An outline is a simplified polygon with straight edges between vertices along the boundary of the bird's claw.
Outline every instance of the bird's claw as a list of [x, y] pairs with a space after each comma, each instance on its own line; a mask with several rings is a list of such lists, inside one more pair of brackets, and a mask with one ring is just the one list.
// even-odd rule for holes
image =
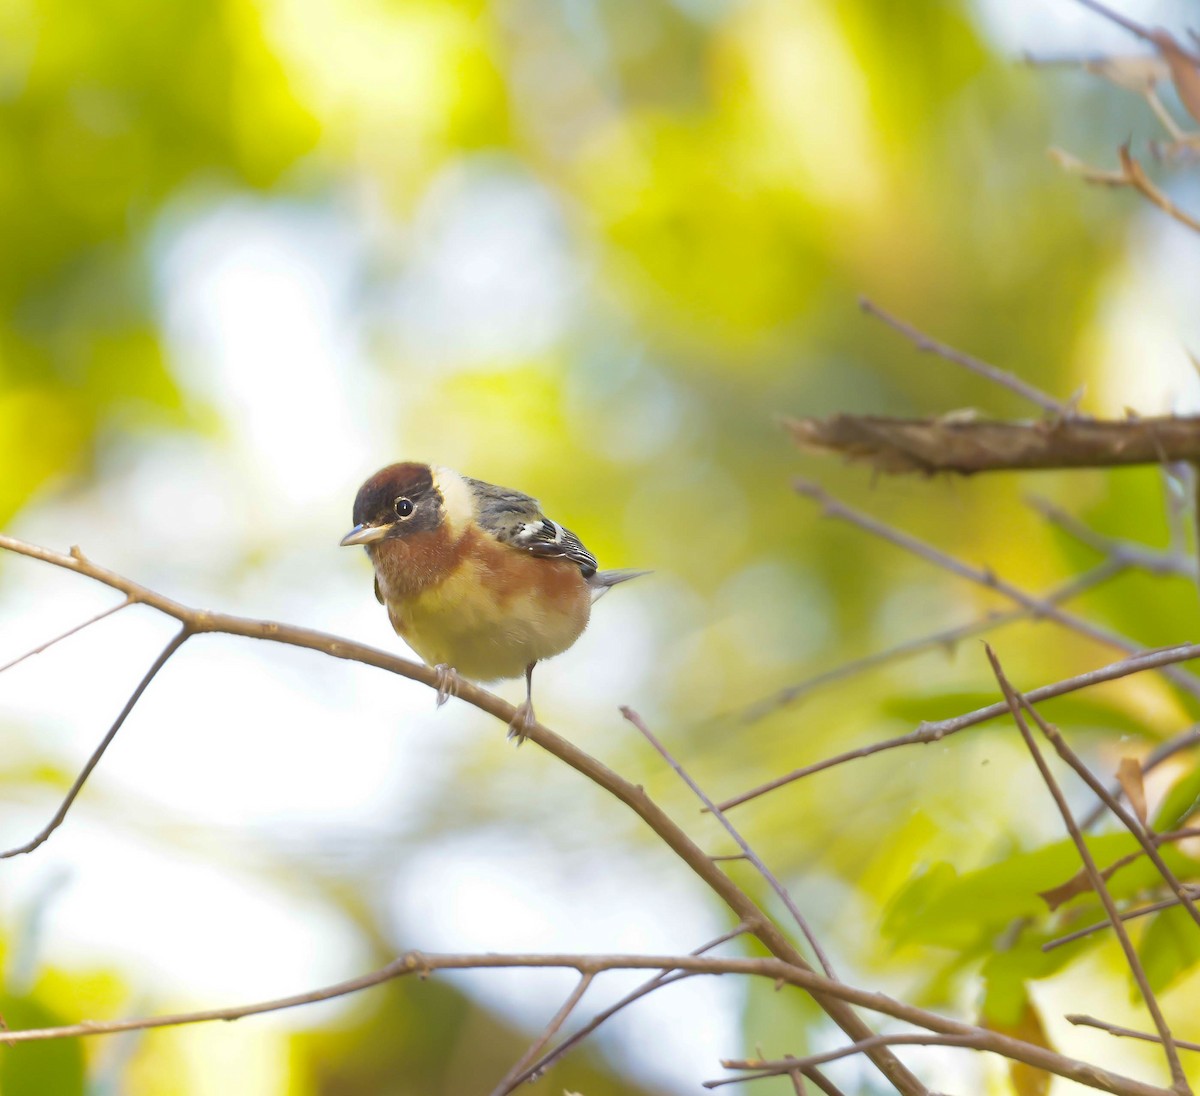
[[438, 664], [432, 668], [436, 675], [437, 699], [437, 707], [441, 708], [451, 696], [456, 696], [460, 679], [458, 673], [453, 667], [446, 664]]
[[528, 699], [517, 708], [512, 719], [509, 724], [506, 739], [514, 740], [517, 747], [521, 746], [526, 739], [529, 731], [536, 722], [536, 718], [532, 704]]

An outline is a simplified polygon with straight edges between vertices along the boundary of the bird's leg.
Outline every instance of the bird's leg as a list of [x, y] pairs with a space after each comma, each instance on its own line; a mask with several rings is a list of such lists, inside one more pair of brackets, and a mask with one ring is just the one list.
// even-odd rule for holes
[[524, 742], [528, 731], [536, 721], [531, 697], [532, 681], [532, 673], [535, 665], [532, 661], [526, 668], [525, 675], [527, 686], [527, 696], [525, 701], [517, 708], [513, 718], [509, 725], [507, 738], [515, 739], [518, 747]]
[[457, 691], [460, 680], [458, 673], [453, 667], [443, 663], [435, 665], [433, 669], [437, 677], [437, 707], [440, 708], [453, 695], [457, 695]]

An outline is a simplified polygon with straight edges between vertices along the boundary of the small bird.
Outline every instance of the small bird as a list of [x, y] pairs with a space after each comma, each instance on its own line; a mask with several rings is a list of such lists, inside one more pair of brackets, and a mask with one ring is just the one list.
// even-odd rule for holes
[[648, 572], [627, 570], [599, 571], [597, 562], [576, 535], [543, 515], [538, 501], [521, 492], [472, 479], [446, 468], [405, 461], [385, 467], [369, 478], [358, 491], [353, 508], [354, 528], [339, 542], [343, 546], [363, 545], [375, 569], [375, 598], [386, 607], [392, 627], [438, 675], [438, 705], [454, 691], [458, 675], [484, 682], [525, 675], [528, 694], [510, 724], [509, 735], [521, 742], [534, 721], [531, 675], [536, 663], [566, 651], [586, 629], [592, 603], [615, 585]]

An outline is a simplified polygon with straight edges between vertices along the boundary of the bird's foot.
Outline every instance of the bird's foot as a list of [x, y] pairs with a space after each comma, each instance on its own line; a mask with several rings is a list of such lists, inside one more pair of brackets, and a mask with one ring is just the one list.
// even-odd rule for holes
[[510, 722], [508, 728], [507, 739], [514, 739], [517, 747], [521, 746], [526, 739], [529, 731], [536, 722], [536, 718], [531, 701], [527, 700], [517, 708], [513, 718]]
[[437, 707], [441, 708], [451, 696], [456, 696], [461, 679], [455, 669], [447, 664], [439, 664], [432, 667], [436, 675], [437, 695]]

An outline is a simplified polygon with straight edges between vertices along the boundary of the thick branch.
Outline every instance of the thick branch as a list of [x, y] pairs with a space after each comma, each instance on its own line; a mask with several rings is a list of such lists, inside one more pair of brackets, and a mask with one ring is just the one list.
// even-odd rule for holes
[[942, 472], [968, 475], [990, 471], [1035, 470], [1108, 467], [1181, 461], [1200, 461], [1200, 417], [1169, 416], [1124, 420], [1057, 419], [1034, 422], [960, 421], [950, 418], [911, 419], [841, 414], [825, 419], [806, 418], [787, 421], [787, 426], [801, 448], [867, 462], [878, 472], [935, 474]]

